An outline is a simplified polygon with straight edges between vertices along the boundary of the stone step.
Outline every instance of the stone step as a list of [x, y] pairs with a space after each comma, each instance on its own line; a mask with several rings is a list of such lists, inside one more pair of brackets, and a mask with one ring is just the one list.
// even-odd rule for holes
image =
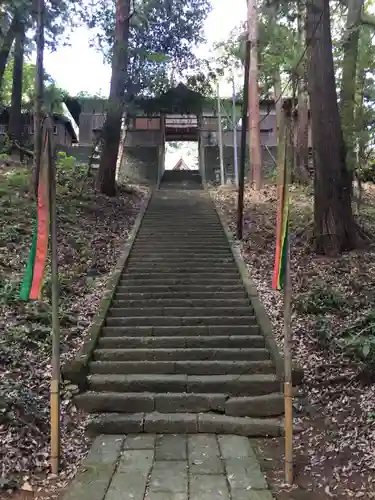
[[215, 294], [216, 295], [221, 292], [226, 294], [231, 292], [244, 294], [245, 292], [242, 284], [238, 283], [206, 285], [196, 284], [178, 284], [168, 285], [160, 284], [144, 286], [139, 283], [133, 284], [126, 283], [128, 284], [119, 284], [116, 289], [117, 293], [160, 293], [164, 295], [166, 293], [182, 293], [186, 294], [195, 293]]
[[140, 233], [140, 237], [153, 237], [160, 238], [160, 231], [163, 231], [163, 236], [168, 235], [172, 237], [175, 234], [179, 236], [196, 237], [198, 236], [203, 238], [208, 237], [209, 240], [212, 236], [224, 238], [222, 227], [218, 224], [199, 224], [195, 222], [193, 229], [181, 228], [181, 225], [177, 225], [173, 226], [169, 225], [168, 226], [161, 224], [153, 224], [148, 227], [144, 223], [142, 226], [142, 233]]
[[241, 335], [239, 336], [173, 336], [149, 336], [141, 337], [137, 336], [131, 337], [127, 336], [105, 337], [100, 338], [98, 344], [99, 348], [144, 348], [148, 347], [153, 349], [160, 348], [181, 348], [185, 347], [190, 348], [237, 348], [248, 347], [257, 348], [266, 346], [263, 336], [259, 335], [246, 336]]
[[271, 360], [255, 361], [241, 361], [237, 360], [233, 361], [217, 360], [211, 361], [94, 361], [89, 364], [90, 373], [113, 374], [138, 374], [142, 373], [147, 374], [176, 374], [199, 375], [221, 375], [237, 373], [238, 374], [269, 373], [274, 373], [274, 367]]
[[181, 251], [185, 250], [187, 252], [199, 251], [203, 253], [217, 253], [224, 252], [231, 253], [228, 244], [219, 244], [219, 242], [213, 241], [214, 242], [203, 241], [200, 239], [194, 242], [190, 240], [180, 242], [172, 238], [168, 241], [163, 239], [153, 243], [149, 240], [145, 241], [137, 240], [134, 245], [133, 250], [135, 252], [142, 251], [166, 252], [174, 249], [177, 251]]
[[116, 307], [122, 307], [141, 308], [148, 307], [152, 308], [157, 307], [163, 308], [174, 307], [186, 308], [193, 307], [213, 308], [238, 307], [249, 307], [249, 302], [245, 297], [233, 299], [199, 298], [200, 299], [184, 298], [152, 299], [148, 298], [141, 300], [136, 300], [124, 298], [120, 295], [116, 294], [112, 304]]
[[227, 326], [215, 325], [200, 325], [175, 327], [165, 326], [141, 326], [119, 327], [110, 327], [106, 326], [102, 328], [101, 333], [102, 337], [115, 337], [119, 336], [142, 337], [156, 337], [160, 336], [164, 337], [185, 336], [191, 337], [196, 336], [249, 336], [259, 335], [260, 330], [257, 324], [252, 325], [231, 325]]
[[146, 246], [142, 245], [140, 248], [136, 248], [136, 243], [135, 243], [132, 251], [132, 255], [137, 257], [150, 256], [162, 257], [166, 258], [177, 257], [188, 259], [190, 257], [220, 258], [227, 257], [233, 258], [233, 255], [229, 247], [215, 247], [211, 245], [207, 247], [203, 248], [200, 246], [194, 246], [193, 251], [189, 248], [176, 248], [175, 244], [160, 248], [156, 248], [151, 245]]
[[172, 392], [166, 393], [140, 392], [121, 393], [117, 392], [100, 392], [90, 391], [74, 397], [74, 404], [79, 408], [90, 413], [134, 413], [159, 411], [157, 412], [177, 413], [181, 412], [194, 413], [213, 411], [221, 413], [225, 413], [225, 403], [228, 398], [227, 394], [213, 394], [205, 393], [201, 394]]
[[144, 251], [145, 250], [140, 249], [132, 253], [133, 259], [137, 259], [137, 261], [144, 261], [145, 259], [154, 260], [152, 259], [158, 260], [162, 259], [166, 261], [185, 261], [190, 259], [194, 262], [206, 258], [218, 260], [227, 260], [233, 259], [233, 256], [229, 250], [215, 252], [215, 249], [207, 250], [202, 250], [198, 247], [192, 251], [191, 250], [177, 249], [169, 247], [171, 248], [159, 250], [150, 248]]
[[283, 433], [282, 423], [281, 419], [273, 418], [258, 419], [246, 417], [234, 417], [212, 413], [201, 413], [197, 414], [187, 413], [161, 413], [157, 412], [147, 413], [129, 414], [104, 413], [94, 417], [88, 422], [87, 433], [92, 436], [103, 434], [136, 434], [140, 433], [163, 434], [194, 434], [198, 433], [211, 434], [231, 434], [252, 437], [280, 437]]
[[128, 269], [132, 266], [142, 267], [151, 266], [166, 266], [164, 265], [173, 266], [179, 266], [183, 267], [185, 266], [210, 267], [215, 268], [230, 265], [235, 266], [233, 258], [234, 257], [228, 256], [222, 258], [214, 257], [196, 257], [194, 254], [187, 258], [182, 258], [178, 256], [168, 258], [163, 255], [155, 256], [151, 256], [140, 258], [134, 254], [129, 260]]
[[249, 315], [247, 316], [224, 317], [214, 316], [202, 316], [198, 317], [194, 316], [177, 317], [169, 316], [156, 316], [144, 317], [140, 316], [130, 317], [120, 317], [110, 316], [106, 318], [104, 326], [182, 326], [205, 325], [252, 325], [256, 324], [256, 317]]
[[235, 285], [239, 286], [239, 278], [237, 277], [228, 278], [217, 276], [206, 279], [198, 275], [195, 277], [187, 277], [171, 278], [165, 277], [153, 278], [133, 279], [132, 277], [122, 278], [119, 283], [119, 286], [130, 285], [135, 285], [142, 284], [143, 288], [146, 289], [150, 286], [159, 285], [167, 286], [182, 285], [199, 285], [203, 287], [208, 285], [213, 286], [218, 285]]
[[216, 229], [217, 232], [222, 232], [222, 228], [219, 219], [211, 214], [201, 218], [196, 214], [192, 217], [186, 217], [186, 215], [177, 212], [175, 213], [162, 213], [157, 217], [145, 217], [142, 225], [142, 229], [145, 228], [151, 231], [153, 231], [155, 227], [166, 230], [175, 229], [180, 232], [193, 232], [195, 227], [202, 228], [206, 227], [209, 229]]
[[199, 246], [206, 249], [210, 249], [214, 246], [220, 247], [228, 249], [228, 241], [222, 236], [205, 236], [201, 235], [191, 236], [176, 235], [172, 234], [163, 234], [163, 238], [159, 238], [156, 242], [154, 237], [139, 236], [136, 241], [135, 245], [139, 246], [150, 246], [151, 242], [154, 241], [155, 248], [164, 248], [170, 246], [180, 248], [185, 247], [189, 248]]
[[127, 270], [121, 274], [121, 281], [130, 279], [133, 280], [166, 280], [164, 279], [173, 280], [196, 280], [198, 277], [200, 281], [223, 280], [221, 281], [234, 280], [239, 281], [239, 273], [235, 270], [227, 270], [224, 272], [213, 270], [212, 272], [207, 270], [204, 271], [191, 269], [193, 270], [176, 271], [172, 269], [168, 269], [164, 271], [157, 269], [147, 272]]
[[279, 391], [281, 386], [280, 382], [275, 374], [255, 374], [245, 375], [239, 374], [221, 375], [217, 375], [153, 374], [93, 374], [88, 376], [88, 387], [90, 391], [99, 392], [152, 392], [167, 393], [176, 392], [199, 393], [223, 393], [233, 397], [268, 394]]
[[269, 353], [267, 349], [263, 348], [244, 348], [240, 349], [236, 348], [228, 349], [230, 348], [204, 349], [193, 348], [171, 349], [95, 349], [93, 356], [94, 361], [186, 361], [190, 360], [199, 361], [208, 361], [221, 360], [232, 361], [236, 360], [249, 361], [263, 361], [269, 359]]
[[190, 275], [194, 276], [198, 274], [205, 276], [214, 276], [218, 274], [227, 276], [235, 275], [239, 280], [239, 274], [233, 263], [217, 265], [195, 265], [190, 263], [189, 267], [187, 264], [183, 265], [178, 262], [174, 263], [162, 262], [164, 263], [151, 264], [147, 263], [137, 264], [132, 263], [128, 265], [122, 275], [123, 276], [133, 275], [138, 276], [143, 275], [148, 276], [156, 274], [163, 276], [167, 275], [178, 276], [183, 276]]
[[232, 397], [227, 399], [225, 405], [225, 414], [238, 417], [266, 417], [279, 416], [284, 413], [284, 395], [280, 392], [270, 393], [270, 394], [245, 397]]
[[230, 398], [226, 393], [203, 393], [171, 392], [167, 393], [139, 392], [122, 393], [116, 392], [101, 392], [89, 391], [74, 397], [74, 404], [79, 408], [89, 413], [122, 413], [127, 414], [143, 412], [148, 413], [156, 411], [163, 413], [175, 413], [184, 412], [188, 413], [215, 412], [236, 417], [250, 417], [261, 418], [282, 416], [284, 409], [284, 396], [280, 393], [273, 393], [257, 396]]
[[239, 287], [236, 288], [240, 291], [221, 291], [215, 292], [214, 299], [211, 291], [164, 291], [132, 292], [133, 293], [125, 292], [119, 292], [115, 293], [115, 300], [135, 300], [139, 301], [148, 300], [192, 300], [194, 301], [199, 300], [204, 302], [212, 300], [228, 300], [229, 302], [236, 301], [240, 304], [242, 300], [245, 300], [248, 305], [249, 300], [244, 290]]
[[225, 317], [230, 316], [235, 317], [239, 316], [240, 317], [251, 316], [253, 312], [251, 306], [221, 307], [163, 307], [112, 307], [108, 310], [108, 317], [116, 317], [125, 318], [138, 316], [144, 318], [153, 316], [151, 317], [205, 317], [209, 316], [218, 317]]

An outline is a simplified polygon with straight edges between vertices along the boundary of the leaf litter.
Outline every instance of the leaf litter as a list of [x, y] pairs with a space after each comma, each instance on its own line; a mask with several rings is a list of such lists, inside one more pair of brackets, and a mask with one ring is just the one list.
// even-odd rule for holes
[[[0, 497], [19, 487], [27, 496], [33, 490], [32, 498], [40, 498], [38, 491], [56, 491], [64, 487], [75, 474], [80, 462], [87, 452], [89, 443], [84, 434], [86, 418], [71, 402], [77, 387], [70, 385], [61, 385], [61, 473], [56, 477], [49, 473], [49, 449], [50, 429], [49, 418], [51, 335], [51, 286], [50, 267], [48, 263], [42, 301], [35, 303], [23, 303], [17, 299], [28, 256], [35, 214], [35, 202], [30, 194], [30, 174], [24, 167], [3, 165], [0, 170], [0, 412]], [[62, 364], [74, 357], [94, 316], [106, 284], [133, 226], [134, 220], [146, 198], [148, 187], [134, 186], [119, 189], [118, 197], [110, 198], [94, 193], [89, 184], [80, 192], [83, 172], [59, 170], [57, 202], [58, 212], [58, 255], [60, 290], [61, 360]]]
[[[374, 361], [359, 356], [358, 351], [348, 348], [347, 334], [353, 328], [354, 341], [363, 338], [370, 346], [361, 350], [359, 354], [368, 355], [375, 344], [375, 322], [366, 323], [366, 318], [373, 318], [372, 314], [375, 309], [375, 248], [371, 245], [365, 249], [344, 254], [335, 259], [318, 257], [311, 249], [311, 227], [313, 200], [310, 189], [291, 186], [291, 254], [293, 297], [292, 327], [293, 331], [293, 357], [305, 371], [305, 378], [294, 405], [296, 424], [302, 425], [302, 431], [294, 436], [295, 484], [291, 489], [284, 485], [283, 440], [257, 440], [256, 447], [278, 500], [288, 499], [303, 500], [362, 498], [367, 500], [375, 498], [375, 378]], [[274, 260], [277, 192], [275, 186], [268, 186], [259, 192], [246, 187], [244, 199], [244, 239], [238, 245], [272, 323], [279, 348], [283, 350], [283, 294], [272, 289], [272, 277]], [[232, 232], [236, 234], [236, 217], [237, 191], [227, 186], [210, 188], [211, 195]], [[375, 234], [375, 186], [366, 185], [358, 222], [371, 234]]]

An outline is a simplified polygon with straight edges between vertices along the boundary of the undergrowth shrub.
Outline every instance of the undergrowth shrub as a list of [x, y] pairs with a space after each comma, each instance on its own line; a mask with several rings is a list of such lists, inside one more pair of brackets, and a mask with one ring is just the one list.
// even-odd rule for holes
[[365, 165], [358, 169], [358, 170], [357, 174], [362, 182], [370, 182], [375, 183], [375, 161], [371, 161]]
[[355, 356], [359, 360], [365, 363], [373, 369], [375, 369], [375, 310], [370, 310], [361, 317], [350, 326], [343, 331], [338, 343], [347, 353]]
[[322, 315], [331, 312], [336, 312], [343, 308], [347, 303], [346, 299], [340, 291], [323, 283], [314, 283], [308, 292], [299, 295], [294, 302], [295, 309], [301, 313], [317, 315]]
[[64, 152], [60, 151], [57, 153], [56, 164], [56, 178], [57, 184], [59, 188], [65, 188], [66, 191], [79, 189], [80, 183], [85, 177], [88, 166], [77, 163], [76, 158], [68, 155]]

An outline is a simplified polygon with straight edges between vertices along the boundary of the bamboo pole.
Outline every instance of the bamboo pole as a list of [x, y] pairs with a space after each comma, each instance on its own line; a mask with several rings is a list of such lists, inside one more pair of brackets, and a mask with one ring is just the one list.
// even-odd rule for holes
[[[284, 391], [285, 413], [285, 482], [289, 485], [293, 485], [293, 406], [292, 365], [292, 339], [291, 316], [292, 309], [291, 307], [292, 291], [291, 272], [290, 249], [290, 234], [288, 230], [287, 237], [285, 244], [287, 252], [286, 259], [284, 297]], [[291, 180], [292, 151], [291, 145], [293, 129], [292, 128], [292, 114], [290, 104], [284, 106], [285, 119], [284, 123], [285, 135], [285, 154], [285, 194], [289, 199], [289, 188]]]
[[55, 153], [53, 144], [52, 125], [50, 119], [46, 119], [46, 129], [48, 149], [49, 192], [50, 226], [51, 250], [51, 271], [52, 293], [52, 357], [51, 362], [52, 372], [50, 393], [51, 435], [51, 467], [52, 473], [57, 474], [59, 470], [60, 456], [60, 392], [59, 388], [60, 384], [60, 336], [59, 313], [59, 290], [58, 267], [57, 230], [56, 189], [56, 178]]
[[220, 95], [219, 82], [217, 82], [217, 95], [218, 129], [218, 136], [219, 150], [220, 166], [220, 170], [221, 184], [224, 185], [225, 183], [224, 160], [223, 157], [223, 140], [222, 133], [221, 112], [221, 104]]
[[42, 111], [44, 88], [44, 17], [45, 5], [44, 0], [37, 0], [36, 23], [37, 21], [36, 36], [36, 48], [37, 52], [36, 61], [35, 90], [34, 117], [34, 192], [37, 199], [38, 196], [38, 184], [40, 168], [42, 143], [42, 131], [41, 127], [42, 123]]
[[250, 43], [248, 39], [246, 42], [245, 69], [244, 76], [243, 99], [242, 108], [241, 133], [241, 145], [240, 162], [239, 185], [238, 190], [237, 213], [237, 239], [242, 240], [243, 234], [243, 215], [244, 193], [245, 172], [246, 154], [246, 140], [247, 126], [248, 104], [249, 73], [250, 53]]
[[236, 107], [236, 98], [235, 85], [234, 74], [233, 72], [232, 85], [232, 119], [233, 137], [234, 159], [234, 167], [235, 179], [235, 183], [238, 189], [239, 183], [238, 160], [237, 139], [237, 130]]

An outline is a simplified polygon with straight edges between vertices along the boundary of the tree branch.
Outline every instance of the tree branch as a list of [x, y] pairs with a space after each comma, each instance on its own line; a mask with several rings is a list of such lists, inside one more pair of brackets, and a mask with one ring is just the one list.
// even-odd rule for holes
[[366, 25], [375, 28], [375, 16], [367, 13], [362, 13], [361, 20], [362, 25]]
[[[364, 25], [366, 25], [375, 28], [375, 16], [367, 13], [366, 12], [362, 12], [361, 19], [361, 24]], [[348, 7], [348, 0], [340, 0], [340, 2], [343, 6]]]

